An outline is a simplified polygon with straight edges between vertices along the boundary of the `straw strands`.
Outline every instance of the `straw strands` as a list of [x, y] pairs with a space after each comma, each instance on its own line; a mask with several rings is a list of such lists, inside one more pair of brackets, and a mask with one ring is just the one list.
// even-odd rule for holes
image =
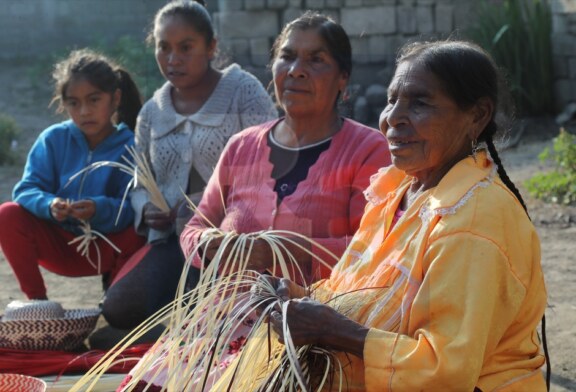
[[[315, 391], [324, 388], [336, 379], [343, 380], [343, 375], [335, 377], [334, 372], [341, 373], [343, 368], [337, 358], [328, 350], [314, 346], [296, 347], [291, 343], [289, 327], [285, 316], [283, 321], [286, 346], [280, 345], [266, 321], [271, 308], [288, 306], [288, 302], [283, 303], [265, 276], [249, 269], [249, 261], [255, 240], [263, 240], [269, 245], [273, 255], [272, 268], [280, 276], [304, 279], [304, 271], [288, 249], [291, 244], [330, 268], [328, 264], [319, 259], [300, 243], [297, 239], [311, 240], [296, 233], [285, 231], [264, 231], [246, 234], [224, 233], [217, 229], [205, 231], [195, 252], [217, 239], [221, 242], [214, 258], [202, 268], [200, 282], [192, 291], [184, 292], [188, 263], [181, 277], [176, 299], [145, 322], [121, 342], [113, 351], [121, 351], [152, 327], [159, 324], [167, 325], [164, 334], [133, 370], [131, 379], [125, 387], [125, 391], [131, 391], [139, 381], [153, 382], [157, 377], [164, 377], [162, 383], [166, 391], [195, 391], [210, 390], [203, 387], [217, 383], [211, 390], [250, 391]], [[218, 369], [217, 365], [226, 353], [238, 329], [250, 320], [255, 320], [246, 338], [247, 346], [228, 369]], [[87, 386], [96, 385], [99, 377], [114, 363], [116, 357], [112, 354], [104, 358], [81, 379], [70, 391], [81, 391]], [[264, 368], [271, 367], [264, 374], [256, 375], [256, 364], [265, 364]], [[262, 350], [262, 342], [267, 342], [269, 350]], [[254, 361], [257, 351], [261, 357], [261, 361]], [[328, 254], [328, 250], [317, 244], [313, 244]]]
[[133, 177], [130, 181], [124, 194], [122, 202], [124, 202], [128, 193], [131, 188], [141, 186], [149, 193], [151, 202], [157, 207], [164, 212], [169, 212], [170, 208], [164, 197], [159, 189], [154, 177], [152, 170], [146, 158], [133, 147], [126, 147], [131, 159], [123, 156], [124, 163], [112, 161], [101, 161], [95, 162], [87, 166], [72, 176], [66, 185], [67, 185], [75, 179], [85, 173], [89, 173], [101, 167], [112, 167], [117, 168]]
[[[92, 230], [88, 221], [81, 220], [79, 226], [83, 233], [79, 236], [76, 237], [68, 243], [70, 245], [77, 244], [76, 249], [79, 253], [87, 259], [91, 266], [95, 268], [98, 274], [101, 274], [101, 253], [96, 240], [101, 238], [109, 244], [116, 252], [120, 253], [122, 251], [117, 247], [107, 238], [101, 233], [95, 230]], [[90, 245], [93, 244], [96, 250], [97, 260], [95, 264], [90, 257]]]

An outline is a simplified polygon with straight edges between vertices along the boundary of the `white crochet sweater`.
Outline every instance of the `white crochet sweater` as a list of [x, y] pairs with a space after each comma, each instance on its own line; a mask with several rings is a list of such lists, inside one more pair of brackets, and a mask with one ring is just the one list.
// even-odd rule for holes
[[[170, 206], [174, 206], [178, 200], [182, 199], [188, 185], [192, 165], [207, 183], [225, 145], [231, 136], [245, 128], [276, 118], [278, 114], [270, 97], [258, 79], [242, 69], [236, 63], [222, 70], [223, 75], [211, 96], [199, 111], [187, 116], [177, 113], [173, 105], [170, 92], [172, 87], [169, 82], [165, 83], [143, 107], [138, 117], [136, 128], [136, 149], [144, 155], [151, 165], [159, 188]], [[147, 228], [142, 221], [143, 206], [150, 200], [147, 192], [142, 188], [137, 188], [131, 192], [131, 202], [136, 214], [135, 221], [136, 230], [147, 237], [149, 242], [165, 239], [173, 232], [174, 228], [162, 232]]]

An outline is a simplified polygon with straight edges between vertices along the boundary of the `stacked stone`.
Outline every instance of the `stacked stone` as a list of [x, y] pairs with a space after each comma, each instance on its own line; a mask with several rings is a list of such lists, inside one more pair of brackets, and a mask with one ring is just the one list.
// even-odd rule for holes
[[397, 50], [406, 41], [424, 38], [447, 37], [458, 27], [457, 20], [463, 21], [471, 2], [458, 0], [219, 0], [213, 16], [220, 42], [221, 56], [228, 61], [235, 61], [253, 73], [267, 85], [271, 77], [268, 66], [271, 46], [284, 24], [296, 18], [308, 9], [317, 10], [329, 15], [342, 24], [351, 38], [354, 62], [348, 101], [344, 105], [345, 114], [367, 124], [376, 125], [379, 115], [387, 100], [387, 86], [390, 79]]
[[554, 70], [554, 94], [556, 101], [556, 110], [564, 110], [568, 107], [570, 103], [576, 103], [576, 0], [553, 0], [551, 3], [553, 27], [552, 38], [552, 46]]

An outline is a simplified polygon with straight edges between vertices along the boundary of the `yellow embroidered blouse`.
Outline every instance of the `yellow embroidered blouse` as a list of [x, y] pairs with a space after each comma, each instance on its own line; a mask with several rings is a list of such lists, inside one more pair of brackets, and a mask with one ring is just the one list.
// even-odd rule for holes
[[417, 199], [391, 229], [391, 221], [411, 178], [392, 166], [375, 175], [366, 193], [369, 202], [359, 229], [348, 249], [328, 279], [320, 283], [317, 292], [320, 299], [336, 298], [329, 303], [346, 315], [371, 328], [365, 343], [363, 361], [353, 356], [341, 357], [343, 363], [348, 363], [346, 383], [350, 391], [473, 391], [476, 386], [483, 391], [545, 391], [545, 386], [540, 369], [544, 362], [536, 329], [546, 307], [546, 293], [540, 261], [539, 239], [522, 206], [497, 176], [493, 163], [482, 152], [475, 163], [472, 158], [465, 159], [452, 168], [436, 187], [428, 190]]

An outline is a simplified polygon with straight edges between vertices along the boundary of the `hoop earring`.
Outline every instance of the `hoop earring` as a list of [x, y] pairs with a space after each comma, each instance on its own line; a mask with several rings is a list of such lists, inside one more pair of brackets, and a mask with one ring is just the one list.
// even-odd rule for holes
[[472, 147], [472, 156], [475, 163], [477, 163], [477, 154], [479, 150], [477, 139], [473, 139], [471, 143]]

